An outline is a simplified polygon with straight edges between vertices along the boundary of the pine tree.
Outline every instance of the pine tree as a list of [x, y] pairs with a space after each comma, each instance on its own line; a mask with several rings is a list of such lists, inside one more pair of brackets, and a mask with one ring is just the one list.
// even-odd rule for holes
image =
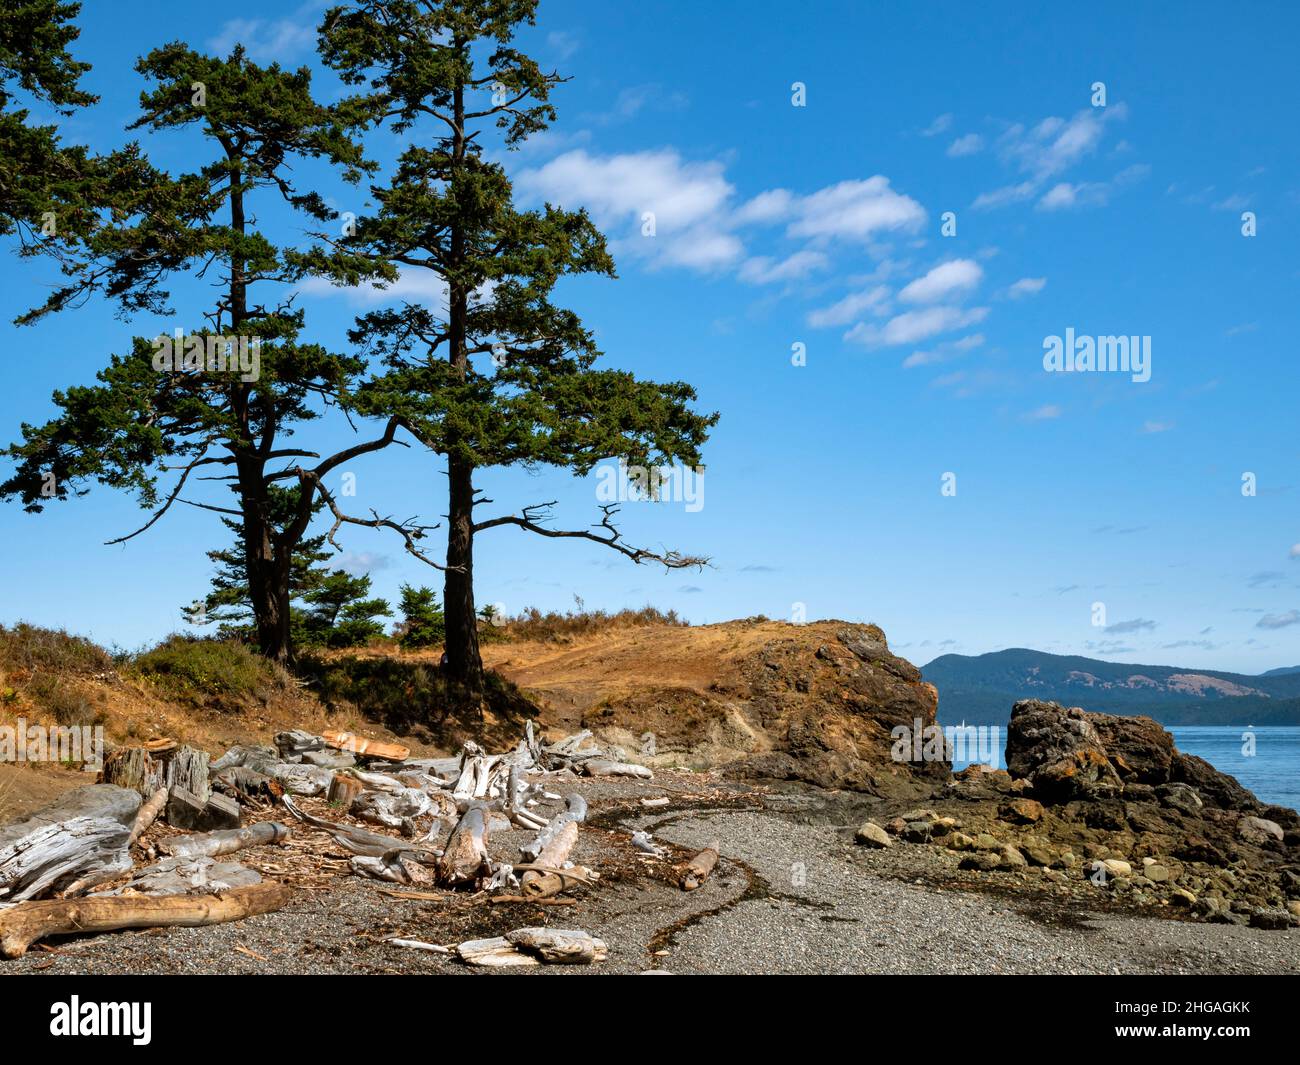
[[0, 236], [19, 230], [25, 243], [37, 241], [36, 233], [47, 229], [44, 216], [55, 204], [54, 188], [83, 170], [87, 156], [83, 148], [61, 146], [56, 126], [30, 122], [30, 113], [20, 102], [23, 98], [51, 106], [65, 116], [96, 101], [94, 96], [81, 89], [79, 81], [90, 65], [74, 59], [67, 48], [79, 36], [75, 21], [81, 4], [50, 0], [1, 0], [0, 5]]
[[403, 584], [400, 589], [400, 607], [402, 618], [397, 635], [400, 644], [406, 648], [422, 648], [436, 645], [444, 640], [446, 630], [444, 613], [437, 603], [436, 593], [428, 587], [419, 587]]
[[[179, 500], [235, 518], [242, 536], [239, 552], [260, 651], [283, 662], [292, 660], [292, 584], [295, 560], [315, 507], [324, 499], [336, 522], [395, 528], [412, 544], [424, 530], [386, 519], [344, 515], [323, 482], [326, 475], [348, 461], [391, 444], [398, 424], [391, 418], [381, 436], [328, 456], [285, 445], [285, 437], [332, 406], [345, 406], [364, 369], [364, 360], [298, 340], [305, 316], [279, 295], [305, 276], [305, 268], [255, 222], [258, 198], [277, 197], [322, 224], [336, 217], [319, 191], [295, 187], [293, 168], [299, 160], [322, 160], [353, 183], [370, 169], [354, 136], [362, 116], [348, 103], [325, 107], [312, 97], [310, 71], [254, 65], [239, 46], [225, 59], [206, 56], [175, 42], [150, 52], [136, 66], [151, 85], [141, 96], [142, 115], [131, 127], [157, 134], [180, 129], [197, 132], [208, 159], [198, 170], [173, 177], [152, 168], [135, 149], [124, 150], [135, 164], [116, 169], [101, 160], [62, 191], [79, 222], [57, 248], [68, 281], [22, 321], [64, 310], [97, 291], [118, 302], [122, 312], [170, 313], [167, 280], [177, 274], [221, 274], [217, 301], [203, 311], [205, 326], [168, 348], [168, 338], [136, 338], [127, 354], [113, 354], [95, 383], [54, 393], [58, 416], [41, 426], [23, 425], [23, 441], [7, 449], [18, 468], [0, 487], [0, 497], [19, 497], [29, 511], [85, 491], [87, 480], [135, 492], [152, 514], [141, 529], [110, 542], [119, 543], [149, 529]], [[230, 507], [184, 499], [186, 485], [215, 468], [234, 496]], [[237, 338], [245, 361], [234, 366], [223, 338]], [[287, 482], [298, 489], [288, 513], [277, 489]], [[169, 490], [158, 488], [163, 476], [174, 479]]]
[[551, 465], [582, 476], [606, 458], [643, 466], [700, 462], [699, 450], [716, 418], [690, 409], [697, 395], [688, 384], [645, 382], [624, 371], [596, 369], [599, 349], [576, 313], [552, 303], [552, 289], [564, 275], [616, 274], [603, 237], [584, 211], [519, 210], [504, 168], [487, 157], [484, 142], [493, 132], [510, 148], [554, 120], [549, 91], [561, 80], [512, 46], [516, 27], [533, 22], [537, 0], [370, 0], [332, 8], [322, 23], [322, 55], [358, 92], [351, 102], [402, 135], [419, 126], [388, 184], [371, 188], [379, 211], [358, 221], [356, 234], [327, 262], [319, 252], [309, 265], [348, 284], [381, 266], [430, 275], [447, 286], [445, 310], [406, 304], [361, 316], [351, 337], [365, 355], [381, 357], [388, 372], [359, 390], [360, 410], [396, 418], [432, 451], [446, 459], [449, 521], [444, 593], [448, 673], [473, 698], [484, 691], [473, 588], [473, 541], [484, 530], [511, 526], [545, 536], [583, 538], [614, 549], [636, 562], [655, 561], [674, 569], [704, 562], [675, 552], [654, 553], [625, 544], [609, 505], [595, 527], [570, 531], [549, 527], [549, 503], [476, 521], [475, 472], [502, 465]]

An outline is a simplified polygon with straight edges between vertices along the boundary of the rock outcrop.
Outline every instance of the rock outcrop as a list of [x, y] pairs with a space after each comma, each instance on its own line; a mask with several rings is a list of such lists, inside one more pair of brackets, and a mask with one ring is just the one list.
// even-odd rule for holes
[[800, 625], [762, 619], [704, 626], [658, 626], [609, 631], [561, 648], [552, 643], [484, 645], [489, 663], [516, 683], [542, 707], [542, 724], [557, 731], [592, 730], [602, 741], [622, 746], [633, 760], [661, 767], [720, 768], [739, 778], [788, 780], [885, 796], [919, 794], [951, 775], [936, 722], [938, 695], [913, 664], [891, 652], [879, 627], [822, 621]]

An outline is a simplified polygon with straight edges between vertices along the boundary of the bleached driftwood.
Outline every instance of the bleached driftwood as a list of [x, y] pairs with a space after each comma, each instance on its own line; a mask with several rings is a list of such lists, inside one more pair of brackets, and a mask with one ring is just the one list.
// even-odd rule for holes
[[350, 812], [357, 818], [392, 828], [399, 828], [407, 835], [414, 835], [414, 819], [429, 812], [432, 804], [428, 795], [421, 790], [405, 788], [395, 794], [366, 791], [356, 798], [352, 804]]
[[141, 745], [117, 749], [105, 760], [102, 773], [104, 783], [134, 790], [143, 797], [152, 796], [165, 784], [165, 766]]
[[703, 884], [711, 874], [716, 865], [719, 858], [719, 843], [715, 843], [697, 854], [679, 870], [678, 882], [682, 889], [687, 891], [694, 890]]
[[30, 899], [52, 891], [91, 886], [122, 874], [132, 867], [126, 843], [142, 802], [138, 791], [105, 783], [74, 788], [26, 819], [0, 827], [0, 900]]
[[275, 734], [275, 744], [281, 760], [295, 764], [300, 763], [304, 754], [311, 751], [325, 750], [326, 742], [323, 737], [302, 729], [293, 729]]
[[520, 851], [524, 856], [535, 860], [552, 838], [567, 824], [584, 822], [587, 814], [587, 804], [583, 796], [575, 792], [569, 795], [566, 801], [566, 809], [553, 818], [536, 838], [520, 847]]
[[354, 854], [369, 857], [381, 857], [391, 852], [413, 853], [422, 864], [430, 864], [436, 860], [438, 852], [416, 847], [412, 848], [395, 838], [318, 817], [300, 809], [286, 794], [281, 801], [287, 810], [298, 820], [331, 833], [336, 841]]
[[230, 768], [247, 768], [269, 776], [271, 768], [280, 763], [282, 759], [275, 748], [267, 746], [249, 745], [235, 745], [209, 766], [210, 773], [216, 774]]
[[291, 830], [280, 822], [260, 822], [243, 828], [169, 838], [159, 842], [159, 850], [172, 856], [194, 858], [226, 855], [248, 847], [268, 845], [280, 842], [289, 836]]
[[584, 931], [534, 927], [515, 930], [506, 934], [505, 939], [518, 949], [532, 955], [549, 964], [590, 964], [605, 960], [608, 956], [608, 948], [606, 943]]
[[[534, 864], [555, 869], [562, 868], [576, 846], [579, 834], [578, 823], [571, 821], [562, 826], [543, 847]], [[555, 873], [528, 870], [521, 879], [521, 889], [524, 894], [535, 897], [546, 897], [558, 894], [566, 887], [563, 877]]]
[[52, 935], [150, 927], [193, 927], [227, 922], [281, 909], [293, 894], [288, 885], [268, 882], [215, 895], [162, 897], [123, 896], [55, 901], [28, 902], [0, 912], [0, 956], [10, 958], [21, 957], [33, 943]]
[[443, 955], [451, 955], [455, 953], [453, 949], [448, 947], [416, 940], [396, 938], [387, 941], [390, 945], [395, 946], [426, 951]]
[[662, 856], [664, 852], [653, 840], [648, 832], [642, 831], [633, 831], [631, 838], [631, 843], [636, 849], [648, 854], [658, 857]]
[[582, 767], [586, 775], [594, 777], [607, 776], [627, 776], [645, 779], [652, 779], [653, 775], [652, 771], [647, 767], [631, 763], [614, 761], [601, 758], [593, 758], [583, 762]]
[[490, 873], [487, 847], [488, 825], [488, 810], [483, 804], [477, 803], [470, 806], [452, 831], [442, 855], [437, 864], [438, 882], [444, 886], [457, 886], [475, 882], [482, 876]]
[[171, 753], [166, 762], [166, 783], [173, 788], [182, 788], [194, 795], [202, 804], [206, 804], [212, 794], [209, 767], [210, 755], [205, 751], [197, 750], [188, 746], [182, 746]]
[[420, 862], [412, 851], [391, 850], [380, 856], [358, 855], [349, 860], [354, 874], [389, 882], [416, 886], [433, 883], [434, 876], [424, 863]]
[[133, 866], [128, 847], [130, 829], [119, 822], [102, 818], [78, 817], [57, 824], [40, 826], [10, 845], [0, 849], [0, 900], [21, 901], [62, 890], [75, 893], [128, 872]]
[[138, 871], [129, 883], [103, 894], [107, 896], [131, 895], [168, 896], [220, 892], [239, 887], [249, 887], [263, 882], [260, 874], [236, 862], [217, 862], [214, 858], [205, 856], [183, 857], [170, 857]]
[[520, 952], [504, 937], [493, 937], [485, 939], [467, 941], [457, 945], [456, 954], [461, 960], [470, 965], [482, 967], [526, 967], [540, 965], [539, 960], [534, 956]]
[[354, 776], [369, 788], [377, 790], [395, 793], [402, 790], [407, 786], [395, 777], [390, 775], [353, 769], [349, 771], [349, 775]]
[[301, 764], [282, 763], [272, 767], [271, 774], [289, 793], [305, 796], [313, 796], [325, 793], [330, 786], [334, 775], [333, 771], [329, 769]]
[[128, 841], [128, 847], [135, 844], [143, 833], [149, 828], [162, 812], [166, 805], [169, 795], [169, 788], [164, 785], [156, 790], [147, 802], [143, 804], [138, 812], [130, 830]]
[[350, 752], [329, 748], [316, 751], [308, 751], [303, 753], [301, 757], [302, 764], [337, 770], [355, 767], [357, 761], [356, 756]]
[[285, 788], [270, 775], [245, 766], [230, 766], [212, 774], [212, 781], [215, 790], [231, 798], [256, 806], [277, 801], [284, 794]]
[[169, 824], [177, 828], [190, 831], [208, 831], [240, 827], [241, 813], [238, 801], [220, 793], [210, 793], [205, 801], [180, 784], [169, 784], [166, 817]]

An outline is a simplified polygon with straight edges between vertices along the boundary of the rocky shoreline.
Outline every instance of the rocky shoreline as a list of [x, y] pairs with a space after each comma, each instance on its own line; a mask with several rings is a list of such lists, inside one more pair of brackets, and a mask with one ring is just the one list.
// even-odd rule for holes
[[857, 840], [865, 846], [886, 849], [901, 843], [942, 848], [956, 855], [958, 871], [994, 876], [1018, 885], [1034, 882], [1083, 903], [1106, 898], [1149, 913], [1167, 909], [1188, 918], [1273, 930], [1300, 927], [1300, 813], [1261, 803], [1234, 779], [1196, 757], [1176, 751], [1170, 734], [1150, 718], [1103, 715], [1031, 699], [1015, 704], [1008, 731], [1006, 771], [974, 764], [933, 790], [924, 805], [883, 802], [881, 811], [858, 828]]

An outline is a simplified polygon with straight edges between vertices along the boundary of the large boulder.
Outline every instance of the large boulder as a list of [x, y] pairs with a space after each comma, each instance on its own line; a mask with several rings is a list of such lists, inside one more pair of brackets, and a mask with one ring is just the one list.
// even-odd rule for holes
[[1107, 755], [1126, 785], [1131, 782], [1153, 785], [1168, 783], [1177, 753], [1174, 746], [1172, 735], [1149, 716], [1121, 716], [1089, 712], [1088, 720], [1093, 726]]
[[1048, 802], [1066, 802], [1077, 799], [1097, 799], [1113, 796], [1122, 791], [1123, 784], [1089, 715], [1080, 708], [1064, 708], [1058, 704], [1036, 700], [1021, 700], [1014, 705], [1008, 727], [1006, 758], [1010, 774], [1028, 779], [1035, 795]]

